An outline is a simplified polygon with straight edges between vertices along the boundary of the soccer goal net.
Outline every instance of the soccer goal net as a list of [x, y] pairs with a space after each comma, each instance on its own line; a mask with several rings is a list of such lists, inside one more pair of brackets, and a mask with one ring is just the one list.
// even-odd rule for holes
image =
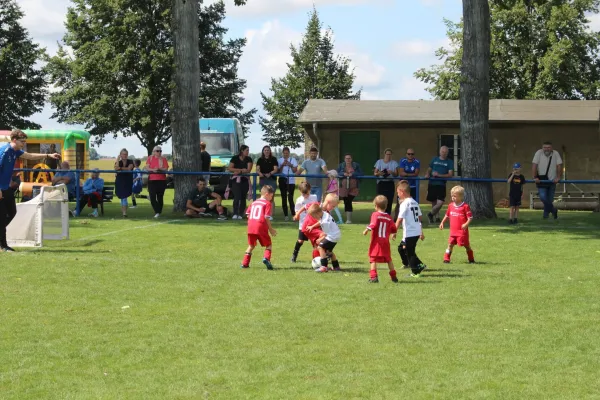
[[30, 200], [16, 205], [17, 211], [16, 215], [7, 228], [7, 241], [9, 246], [14, 247], [42, 247], [43, 240], [60, 240], [69, 238], [69, 221], [68, 194], [66, 186], [62, 184], [57, 186], [41, 186], [39, 193]]

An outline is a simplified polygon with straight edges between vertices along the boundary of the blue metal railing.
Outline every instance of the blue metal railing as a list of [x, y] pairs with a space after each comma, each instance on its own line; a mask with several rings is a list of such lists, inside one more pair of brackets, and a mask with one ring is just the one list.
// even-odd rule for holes
[[[454, 177], [450, 178], [400, 177], [383, 178], [395, 181], [406, 180], [421, 181], [425, 180], [432, 181], [469, 182], [506, 183], [508, 178], [501, 179], [489, 178], [476, 178]], [[75, 173], [77, 183], [82, 173], [92, 173], [123, 174], [137, 174], [139, 173], [147, 175], [157, 173], [143, 170], [139, 171], [92, 170], [76, 169], [68, 171]], [[231, 172], [212, 172], [198, 171], [194, 172], [176, 171], [167, 171], [164, 175], [182, 175], [203, 176], [207, 175], [216, 176], [234, 176]], [[304, 174], [300, 175], [284, 174], [275, 174], [271, 177], [298, 178], [315, 178], [328, 179], [328, 175], [314, 174]], [[259, 177], [258, 173], [236, 174], [235, 176], [252, 178], [252, 198], [256, 201], [257, 179]], [[600, 180], [561, 180], [557, 183], [564, 184], [600, 184]], [[54, 173], [59, 172], [64, 170], [38, 169], [15, 169], [16, 172], [34, 172], [45, 173], [49, 172]], [[369, 175], [351, 177], [350, 179], [365, 180], [381, 180], [381, 177]], [[79, 200], [81, 188], [78, 183], [76, 186], [76, 199]], [[420, 185], [416, 184], [416, 200], [419, 200]], [[553, 183], [553, 181], [539, 181], [542, 183]], [[79, 212], [79, 201], [77, 201], [77, 212]]]

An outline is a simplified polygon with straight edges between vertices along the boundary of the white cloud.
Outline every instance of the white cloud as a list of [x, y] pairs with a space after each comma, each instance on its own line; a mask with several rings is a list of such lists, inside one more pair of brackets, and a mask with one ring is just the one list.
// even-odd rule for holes
[[[238, 7], [234, 5], [234, 0], [225, 0], [228, 15], [236, 17], [241, 17], [245, 18], [252, 17], [269, 17], [292, 13], [296, 11], [304, 9], [309, 10], [314, 6], [316, 7], [332, 5], [339, 6], [351, 6], [368, 4], [371, 5], [383, 4], [383, 5], [393, 3], [393, 0], [250, 0], [244, 6]], [[210, 3], [218, 0], [211, 0]]]
[[450, 42], [448, 38], [445, 38], [440, 40], [431, 41], [416, 39], [402, 41], [395, 43], [392, 47], [392, 51], [396, 57], [426, 58], [435, 58], [435, 51], [441, 47], [450, 48]]
[[590, 14], [586, 15], [589, 21], [590, 21], [588, 25], [590, 29], [596, 32], [600, 31], [600, 14], [598, 13], [593, 13], [595, 14]]

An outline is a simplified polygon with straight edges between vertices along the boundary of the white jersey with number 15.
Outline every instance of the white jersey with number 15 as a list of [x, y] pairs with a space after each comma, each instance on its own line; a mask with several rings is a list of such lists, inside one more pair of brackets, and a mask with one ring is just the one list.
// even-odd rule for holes
[[398, 218], [402, 218], [403, 238], [411, 237], [420, 236], [422, 232], [421, 224], [419, 218], [422, 214], [418, 203], [412, 198], [408, 198], [401, 202]]

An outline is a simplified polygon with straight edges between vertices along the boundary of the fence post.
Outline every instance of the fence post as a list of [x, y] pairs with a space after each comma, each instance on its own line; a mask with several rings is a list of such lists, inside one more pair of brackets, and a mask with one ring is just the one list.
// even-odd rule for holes
[[255, 173], [252, 177], [252, 198], [254, 202], [256, 199], [257, 180], [257, 176]]
[[421, 180], [419, 179], [416, 180], [415, 201], [419, 204], [420, 193], [420, 184]]
[[76, 205], [75, 212], [76, 216], [79, 216], [80, 211], [79, 207], [80, 191], [80, 173], [77, 169], [75, 173], [76, 179], [76, 194], [75, 192], [76, 199], [75, 197]]

